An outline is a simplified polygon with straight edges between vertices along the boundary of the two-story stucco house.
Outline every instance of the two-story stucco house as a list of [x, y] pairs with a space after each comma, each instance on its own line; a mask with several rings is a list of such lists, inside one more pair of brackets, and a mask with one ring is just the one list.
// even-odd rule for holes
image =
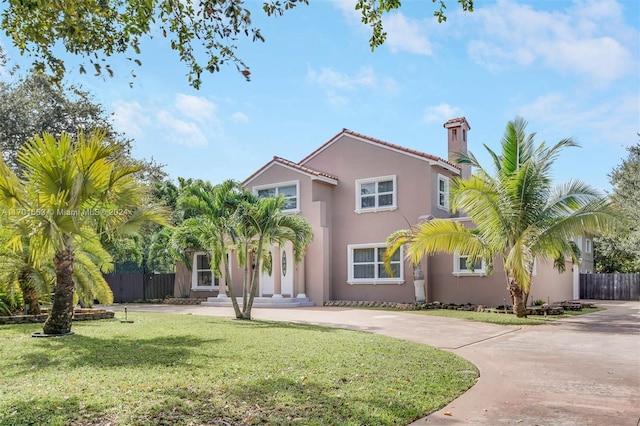
[[[448, 209], [448, 189], [450, 180], [456, 176], [469, 177], [472, 170], [457, 166], [453, 162], [413, 149], [406, 148], [344, 129], [297, 163], [276, 156], [245, 180], [244, 185], [260, 196], [284, 195], [287, 199], [285, 213], [303, 215], [313, 227], [314, 238], [302, 263], [294, 265], [291, 247], [272, 247], [273, 266], [271, 273], [261, 276], [258, 296], [280, 302], [309, 301], [319, 306], [330, 300], [350, 300], [414, 302], [416, 293], [413, 280], [413, 268], [404, 259], [402, 251], [391, 261], [395, 276], [388, 276], [382, 263], [387, 237], [396, 230], [408, 228], [431, 216], [463, 221], [473, 226], [466, 217], [453, 218]], [[424, 287], [427, 301], [497, 305], [510, 300], [500, 262], [496, 262], [493, 275], [486, 276], [483, 261], [470, 272], [463, 255], [438, 255], [424, 259], [422, 263], [425, 279]], [[566, 274], [558, 274], [550, 265], [538, 264], [531, 299], [560, 300], [573, 298], [573, 280], [570, 263]], [[178, 270], [177, 281], [189, 285], [191, 297], [218, 296], [220, 287], [209, 271], [205, 253], [194, 253], [191, 271], [183, 267]], [[460, 151], [466, 151], [469, 125], [465, 118], [455, 118], [444, 123], [449, 159]], [[240, 287], [241, 273], [234, 274], [233, 285]]]

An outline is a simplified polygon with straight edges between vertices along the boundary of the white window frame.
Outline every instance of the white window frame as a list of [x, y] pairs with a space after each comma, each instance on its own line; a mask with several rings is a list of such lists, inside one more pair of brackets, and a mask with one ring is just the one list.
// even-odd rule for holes
[[582, 238], [583, 237], [579, 236], [574, 239], [575, 244], [576, 244], [580, 251], [581, 253], [583, 250], [582, 242]]
[[453, 255], [453, 275], [457, 277], [464, 276], [486, 276], [486, 263], [484, 258], [481, 258], [481, 268], [472, 271], [468, 269], [464, 268], [464, 269], [460, 268], [460, 263], [461, 259], [465, 259], [469, 256], [465, 255], [456, 254]]
[[589, 254], [592, 253], [592, 240], [587, 238], [585, 240], [585, 253]]
[[386, 243], [372, 243], [370, 244], [351, 244], [347, 246], [348, 264], [348, 276], [347, 283], [351, 285], [358, 284], [356, 285], [367, 284], [373, 285], [388, 284], [400, 285], [405, 283], [404, 276], [404, 248], [401, 246], [399, 255], [400, 261], [399, 260], [400, 271], [398, 277], [384, 278], [354, 278], [354, 258], [353, 254], [355, 249], [365, 249], [372, 248], [377, 249], [374, 256], [375, 273], [377, 276], [378, 266], [383, 265], [383, 263], [378, 261], [378, 250], [386, 250], [387, 246]]
[[[294, 180], [292, 181], [280, 182], [273, 184], [262, 185], [258, 186], [254, 186], [252, 189], [253, 193], [257, 196], [258, 195], [258, 191], [262, 190], [275, 189], [276, 196], [279, 195], [279, 189], [283, 187], [294, 186], [295, 184], [296, 192], [295, 198], [296, 200], [296, 208], [292, 209], [283, 209], [282, 213], [300, 213], [300, 180]], [[288, 197], [284, 197], [289, 199], [295, 197]]]
[[[447, 176], [440, 174], [437, 175], [436, 194], [436, 204], [439, 209], [449, 211], [449, 196], [450, 180]], [[442, 192], [440, 189], [440, 182], [444, 182], [445, 189]], [[440, 203], [441, 194], [445, 195], [444, 196], [444, 204]]]
[[[389, 176], [384, 176], [360, 179], [355, 180], [355, 212], [359, 214], [364, 213], [386, 211], [393, 211], [397, 209], [397, 200], [398, 196], [397, 192], [397, 180], [396, 175], [387, 175]], [[377, 191], [377, 182], [392, 181], [393, 188], [392, 193], [392, 198], [393, 200], [392, 205], [378, 207], [378, 199], [379, 195]], [[363, 184], [376, 183], [376, 190], [375, 194], [368, 194], [367, 196], [375, 195], [375, 206], [368, 208], [362, 208], [361, 204], [362, 197], [361, 190]]]
[[198, 286], [198, 272], [207, 271], [206, 269], [197, 269], [197, 260], [198, 256], [208, 256], [207, 253], [198, 251], [193, 253], [192, 258], [192, 273], [191, 286], [192, 290], [199, 291], [203, 291], [219, 290], [219, 278], [216, 278], [213, 270], [209, 269], [207, 270], [211, 272], [212, 282], [212, 286]]

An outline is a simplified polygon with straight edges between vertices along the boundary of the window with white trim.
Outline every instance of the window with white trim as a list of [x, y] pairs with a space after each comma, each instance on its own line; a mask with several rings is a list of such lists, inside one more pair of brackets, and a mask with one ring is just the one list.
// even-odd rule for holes
[[437, 179], [437, 204], [438, 208], [446, 210], [450, 209], [449, 208], [449, 178], [443, 175], [438, 174]]
[[381, 244], [360, 244], [348, 245], [348, 284], [404, 284], [404, 278], [403, 249], [396, 251], [391, 260], [390, 264], [393, 274], [392, 276], [387, 273], [384, 264], [383, 257], [387, 247], [384, 243]]
[[582, 237], [579, 236], [574, 239], [574, 241], [580, 251], [584, 250], [583, 249], [582, 242]]
[[356, 207], [355, 211], [358, 213], [365, 212], [373, 212], [391, 210], [397, 209], [397, 194], [396, 175], [386, 176], [373, 178], [361, 179], [356, 180]]
[[219, 288], [219, 279], [215, 277], [211, 269], [208, 255], [203, 252], [197, 252], [193, 254], [192, 279], [192, 289], [197, 290], [211, 290]]
[[472, 265], [468, 265], [469, 256], [463, 255], [454, 254], [453, 275], [459, 276], [463, 275], [467, 275], [484, 276], [486, 273], [486, 265], [484, 259], [481, 257], [476, 259], [475, 263]]
[[591, 253], [592, 251], [592, 240], [590, 239], [585, 239], [585, 253]]
[[296, 213], [300, 211], [299, 206], [299, 181], [292, 181], [288, 182], [284, 182], [270, 185], [257, 186], [252, 189], [256, 195], [261, 198], [275, 197], [281, 195], [285, 198], [285, 202], [282, 208], [282, 212], [287, 213]]

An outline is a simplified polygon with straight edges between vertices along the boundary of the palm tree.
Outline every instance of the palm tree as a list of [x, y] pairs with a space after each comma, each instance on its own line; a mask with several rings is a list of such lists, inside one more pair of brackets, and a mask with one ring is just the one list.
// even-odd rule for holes
[[562, 149], [578, 145], [570, 139], [563, 139], [550, 148], [543, 144], [536, 146], [534, 142], [535, 134], [525, 134], [526, 121], [519, 117], [507, 124], [501, 143], [503, 151], [499, 154], [484, 145], [493, 160], [493, 175], [483, 168], [472, 154], [459, 153], [458, 163], [470, 165], [478, 169], [468, 180], [457, 179], [452, 182], [450, 193], [450, 207], [453, 212], [460, 211], [471, 218], [476, 227], [469, 230], [457, 220], [435, 219], [424, 222], [409, 230], [398, 231], [388, 238], [387, 260], [402, 244], [408, 244], [407, 257], [416, 265], [423, 256], [441, 252], [465, 254], [471, 266], [482, 258], [489, 264], [488, 271], [492, 270], [492, 262], [499, 257], [503, 262], [507, 284], [512, 300], [514, 313], [520, 317], [526, 314], [525, 297], [530, 291], [533, 266], [536, 258], [553, 260], [556, 267], [563, 270], [566, 258], [570, 257], [574, 262], [578, 260], [572, 238], [585, 233], [598, 233], [612, 226], [617, 217], [606, 198], [584, 183], [575, 181], [553, 187], [550, 173], [551, 167]]
[[178, 206], [185, 214], [186, 218], [178, 227], [174, 235], [175, 246], [202, 249], [208, 254], [212, 271], [216, 277], [220, 277], [222, 268], [227, 292], [231, 300], [237, 318], [242, 318], [242, 312], [239, 307], [231, 281], [231, 270], [228, 260], [236, 240], [237, 209], [240, 203], [253, 196], [237, 182], [230, 179], [214, 187], [208, 182], [196, 181], [184, 187], [178, 199]]
[[[51, 292], [53, 277], [47, 273], [46, 269], [41, 267], [41, 259], [34, 259], [31, 253], [29, 242], [29, 232], [25, 222], [19, 222], [6, 218], [3, 222], [0, 231], [0, 273], [0, 284], [8, 288], [19, 288], [26, 313], [36, 315], [40, 315], [40, 300], [42, 295], [48, 300], [46, 296]], [[16, 235], [22, 238], [20, 250], [11, 250], [6, 243]]]
[[[55, 277], [55, 283], [52, 308], [43, 328], [45, 334], [66, 334], [71, 332], [74, 293], [77, 287], [73, 277], [77, 249], [83, 242], [92, 241], [99, 235], [134, 232], [143, 223], [150, 220], [163, 223], [165, 215], [161, 209], [148, 203], [146, 189], [136, 181], [135, 174], [142, 169], [120, 155], [121, 146], [105, 143], [103, 131], [94, 131], [87, 137], [81, 133], [74, 142], [69, 135], [64, 134], [58, 139], [47, 133], [33, 138], [23, 146], [17, 158], [23, 169], [21, 177], [13, 173], [4, 161], [0, 162], [0, 202], [12, 211], [15, 220], [27, 222], [31, 232], [29, 243], [33, 259], [52, 252]], [[14, 236], [10, 243], [18, 251], [22, 246], [22, 236]]]
[[73, 278], [77, 296], [83, 307], [92, 307], [95, 299], [101, 304], [108, 305], [113, 303], [113, 293], [103, 274], [113, 272], [115, 267], [111, 255], [102, 245], [96, 235], [96, 238], [82, 241], [77, 246], [75, 253], [75, 261], [73, 273]]
[[[308, 222], [302, 216], [283, 214], [281, 211], [286, 201], [283, 196], [268, 198], [259, 198], [252, 203], [244, 203], [240, 209], [239, 222], [242, 250], [240, 250], [244, 255], [245, 285], [242, 287], [249, 290], [245, 292], [245, 305], [242, 315], [243, 319], [251, 319], [251, 312], [259, 280], [260, 272], [264, 270], [263, 266], [268, 260], [268, 250], [273, 244], [281, 247], [288, 242], [292, 243], [295, 263], [300, 262], [304, 257], [307, 248], [313, 239], [313, 231]], [[251, 274], [249, 274], [249, 265], [253, 262]], [[248, 277], [250, 281], [246, 281]]]
[[[9, 249], [0, 250], [0, 282], [5, 283], [15, 282], [20, 290], [25, 308], [25, 312], [34, 315], [40, 315], [40, 301], [50, 302], [49, 297], [55, 281], [55, 268], [51, 261], [53, 256], [49, 253], [40, 253], [40, 259], [31, 254], [31, 246], [29, 242], [30, 231], [24, 227], [29, 223], [27, 221], [5, 221], [0, 238], [0, 243], [4, 246], [9, 239], [16, 237], [22, 237], [20, 251], [13, 251]], [[73, 272], [73, 278], [76, 285], [76, 293], [85, 306], [91, 306], [94, 300], [98, 300], [102, 304], [113, 304], [113, 294], [103, 275], [113, 270], [113, 264], [111, 256], [103, 247], [94, 240], [88, 240], [80, 243], [76, 250], [76, 262]]]
[[[174, 235], [176, 245], [184, 247], [190, 244], [207, 252], [213, 273], [217, 276], [224, 274], [227, 291], [238, 319], [251, 319], [251, 311], [257, 289], [260, 271], [269, 266], [266, 248], [275, 244], [282, 246], [288, 241], [292, 243], [296, 261], [300, 261], [313, 237], [311, 228], [307, 221], [300, 216], [283, 214], [281, 210], [285, 201], [284, 197], [260, 199], [233, 180], [228, 180], [212, 188], [210, 183], [197, 182], [184, 188], [177, 205], [186, 213], [192, 215], [179, 226]], [[234, 251], [239, 264], [244, 268], [243, 291], [243, 305], [239, 306], [231, 281], [231, 272], [228, 259]]]

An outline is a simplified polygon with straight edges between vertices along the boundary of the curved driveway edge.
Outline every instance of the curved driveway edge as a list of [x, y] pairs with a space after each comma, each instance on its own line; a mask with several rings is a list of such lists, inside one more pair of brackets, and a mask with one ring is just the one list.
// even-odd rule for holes
[[[285, 309], [254, 308], [253, 314], [256, 319], [294, 322], [352, 329], [382, 334], [425, 344], [451, 351], [469, 360], [479, 368], [481, 376], [476, 385], [443, 409], [413, 423], [413, 425], [487, 425], [516, 424], [526, 426], [566, 425], [571, 426], [597, 425], [638, 426], [640, 422], [640, 302], [620, 302], [604, 301], [596, 303], [607, 310], [541, 325], [520, 327], [498, 325], [402, 312], [320, 307]], [[180, 305], [141, 305], [128, 305], [129, 312], [145, 311], [233, 317], [233, 310], [229, 308]], [[122, 310], [124, 306], [113, 306], [114, 311]]]

